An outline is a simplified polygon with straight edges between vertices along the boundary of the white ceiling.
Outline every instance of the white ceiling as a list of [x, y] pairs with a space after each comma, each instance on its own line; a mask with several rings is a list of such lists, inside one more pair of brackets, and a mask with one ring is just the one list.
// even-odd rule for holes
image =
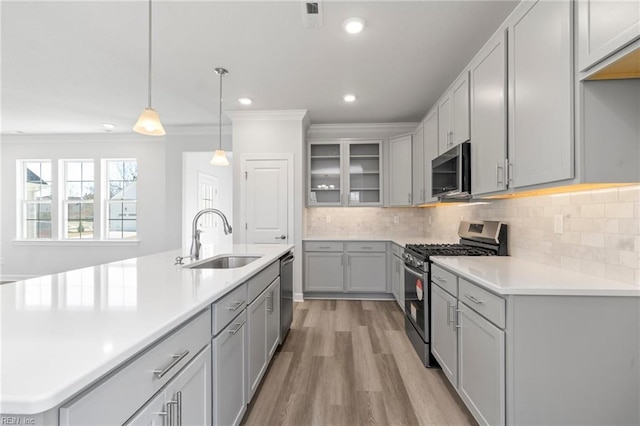
[[[218, 123], [218, 78], [212, 70], [220, 65], [231, 72], [224, 78], [224, 110], [308, 109], [312, 123], [370, 123], [419, 121], [514, 7], [517, 1], [323, 1], [323, 27], [304, 28], [301, 1], [153, 1], [153, 104], [165, 126], [210, 126]], [[5, 1], [0, 2], [1, 32], [2, 133], [103, 133], [102, 123], [115, 123], [117, 132], [129, 132], [147, 102], [147, 1]], [[342, 22], [353, 15], [367, 20], [365, 32], [353, 37], [342, 30]], [[355, 104], [344, 104], [341, 96], [349, 91], [359, 96]], [[236, 98], [250, 96], [255, 102], [249, 107], [240, 106]]]

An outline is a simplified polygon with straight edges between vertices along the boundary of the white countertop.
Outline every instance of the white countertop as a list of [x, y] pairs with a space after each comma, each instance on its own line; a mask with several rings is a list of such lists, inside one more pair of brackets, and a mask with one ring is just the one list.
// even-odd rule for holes
[[444, 267], [460, 276], [493, 292], [503, 295], [546, 295], [589, 296], [631, 296], [640, 297], [640, 286], [634, 285], [551, 266], [508, 256], [471, 257], [460, 256], [456, 257], [432, 257], [433, 263]]
[[405, 246], [407, 244], [435, 244], [454, 243], [458, 243], [458, 240], [444, 241], [441, 239], [437, 239], [421, 237], [395, 236], [382, 235], [349, 237], [335, 235], [333, 236], [309, 237], [303, 238], [303, 241], [375, 241], [389, 241], [401, 246]]
[[203, 248], [201, 259], [222, 253], [257, 254], [264, 256], [242, 268], [228, 269], [185, 269], [174, 265], [174, 258], [182, 252], [176, 250], [18, 282], [0, 286], [0, 414], [37, 414], [55, 407], [100, 378], [165, 334], [204, 309], [216, 300], [293, 248], [290, 244], [276, 245], [233, 245], [217, 249]]

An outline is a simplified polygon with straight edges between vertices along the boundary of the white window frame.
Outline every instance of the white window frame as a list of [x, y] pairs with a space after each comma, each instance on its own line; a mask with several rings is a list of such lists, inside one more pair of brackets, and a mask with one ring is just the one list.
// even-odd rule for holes
[[[16, 178], [19, 183], [16, 187], [17, 191], [17, 200], [20, 200], [17, 204], [16, 219], [16, 238], [25, 241], [51, 241], [57, 239], [57, 210], [55, 201], [57, 196], [57, 188], [58, 182], [54, 179], [57, 175], [56, 170], [56, 163], [51, 159], [41, 159], [25, 159], [17, 160], [16, 169]], [[51, 168], [51, 200], [48, 201], [26, 200], [26, 167], [27, 163], [49, 163]], [[28, 238], [26, 235], [27, 229], [27, 205], [40, 205], [49, 203], [50, 207], [51, 216], [50, 220], [51, 224], [51, 235], [47, 238]]]
[[[137, 189], [136, 191], [136, 199], [110, 199], [109, 182], [109, 163], [116, 162], [136, 162], [136, 173], [138, 173], [138, 169], [139, 163], [137, 158], [107, 158], [101, 160], [101, 166], [102, 172], [101, 177], [102, 195], [102, 207], [101, 211], [104, 219], [101, 222], [101, 228], [104, 241], [137, 241], [139, 236], [137, 206]], [[110, 219], [109, 214], [110, 208], [112, 204], [121, 204], [124, 202], [136, 205], [136, 234], [134, 238], [111, 238], [109, 231], [109, 223]]]
[[[59, 239], [66, 241], [91, 241], [100, 240], [100, 215], [95, 213], [100, 210], [99, 203], [96, 203], [96, 197], [99, 201], [99, 194], [97, 190], [99, 180], [95, 179], [99, 176], [99, 170], [94, 159], [86, 158], [78, 159], [65, 159], [59, 160], [59, 206], [58, 210], [60, 219], [58, 227], [60, 236]], [[79, 202], [75, 200], [69, 200], [67, 197], [67, 164], [72, 162], [81, 163], [93, 163], [94, 175], [93, 181], [94, 189], [94, 199], [90, 201], [79, 201], [82, 204], [93, 204], [93, 238], [70, 238], [67, 236], [68, 232], [68, 204]]]

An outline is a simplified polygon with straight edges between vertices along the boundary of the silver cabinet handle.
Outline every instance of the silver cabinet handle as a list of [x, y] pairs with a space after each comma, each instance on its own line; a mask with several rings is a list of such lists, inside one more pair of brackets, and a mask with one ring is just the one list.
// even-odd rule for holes
[[330, 249], [330, 246], [319, 246], [320, 249]]
[[159, 370], [153, 370], [154, 376], [154, 378], [159, 379], [163, 377], [176, 365], [184, 358], [189, 354], [189, 350], [185, 350], [183, 353], [179, 354], [173, 355], [173, 360], [168, 366], [163, 369]]
[[235, 311], [239, 309], [240, 307], [244, 305], [245, 301], [237, 301], [235, 302], [234, 302], [233, 306], [226, 306], [225, 308], [230, 311]]
[[167, 406], [167, 410], [168, 426], [173, 426], [174, 422], [173, 422], [175, 415], [174, 406], [177, 406], [177, 401], [171, 401], [166, 404]]
[[361, 246], [361, 249], [366, 250], [371, 250], [374, 248], [370, 246]]
[[182, 392], [178, 391], [176, 396], [177, 400], [177, 426], [182, 426]]
[[459, 313], [463, 311], [461, 310], [457, 309], [455, 310], [456, 314], [456, 323], [455, 328], [462, 328], [462, 326], [460, 322]]
[[229, 333], [233, 335], [235, 335], [244, 325], [246, 321], [242, 321], [244, 322], [239, 323], [234, 330], [228, 330]]
[[455, 305], [453, 305], [448, 302], [447, 303], [447, 325], [454, 324], [454, 319], [455, 311], [454, 313], [455, 307]]
[[506, 159], [505, 161], [506, 167], [506, 171], [507, 179], [506, 177], [507, 185], [507, 186], [511, 183], [515, 182], [514, 181], [513, 177], [514, 173], [514, 165]]
[[496, 165], [496, 181], [497, 187], [505, 183], [503, 182], [505, 181], [501, 180], [501, 175], [505, 174], [504, 173], [504, 167], [499, 164], [501, 163], [497, 162]]
[[438, 281], [442, 283], [446, 283], [447, 281], [447, 280], [439, 276], [435, 275], [433, 278]]
[[287, 238], [286, 235], [282, 235], [278, 237], [275, 237], [275, 239], [284, 240]]
[[479, 300], [472, 296], [467, 294], [464, 294], [465, 297], [473, 302], [473, 303], [478, 304], [483, 304], [483, 301]]
[[273, 293], [272, 291], [267, 295], [266, 304], [267, 313], [272, 313], [273, 311]]

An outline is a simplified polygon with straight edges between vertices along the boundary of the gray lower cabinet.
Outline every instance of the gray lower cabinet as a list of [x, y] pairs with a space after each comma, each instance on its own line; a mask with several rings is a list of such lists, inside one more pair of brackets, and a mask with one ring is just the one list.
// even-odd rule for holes
[[335, 253], [329, 252], [305, 252], [304, 256], [305, 262], [305, 282], [307, 291], [335, 292], [344, 290], [344, 256], [341, 248], [340, 252]]
[[152, 425], [177, 424], [186, 426], [211, 424], [211, 348], [208, 344], [198, 355], [159, 392], [128, 421], [125, 425]]
[[332, 241], [328, 242], [308, 241], [305, 245], [304, 260], [304, 289], [307, 294], [320, 294], [329, 295], [333, 293], [348, 294], [364, 294], [379, 295], [383, 293], [391, 293], [391, 289], [387, 282], [387, 243], [380, 241]]
[[443, 372], [455, 388], [458, 383], [458, 366], [457, 362], [458, 348], [457, 330], [454, 318], [457, 301], [456, 297], [450, 294], [436, 284], [432, 282], [431, 291], [431, 351], [441, 367]]
[[213, 413], [214, 425], [238, 425], [246, 410], [246, 382], [244, 360], [246, 355], [247, 319], [247, 313], [244, 309], [220, 334], [213, 339]]
[[386, 271], [386, 253], [367, 253], [347, 252], [347, 271], [346, 292], [387, 292]]
[[278, 345], [280, 329], [279, 318], [279, 306], [275, 300], [279, 294], [280, 280], [277, 276], [268, 287], [250, 303], [247, 309], [248, 318], [247, 373], [247, 403], [250, 401], [258, 387], [273, 354]]

